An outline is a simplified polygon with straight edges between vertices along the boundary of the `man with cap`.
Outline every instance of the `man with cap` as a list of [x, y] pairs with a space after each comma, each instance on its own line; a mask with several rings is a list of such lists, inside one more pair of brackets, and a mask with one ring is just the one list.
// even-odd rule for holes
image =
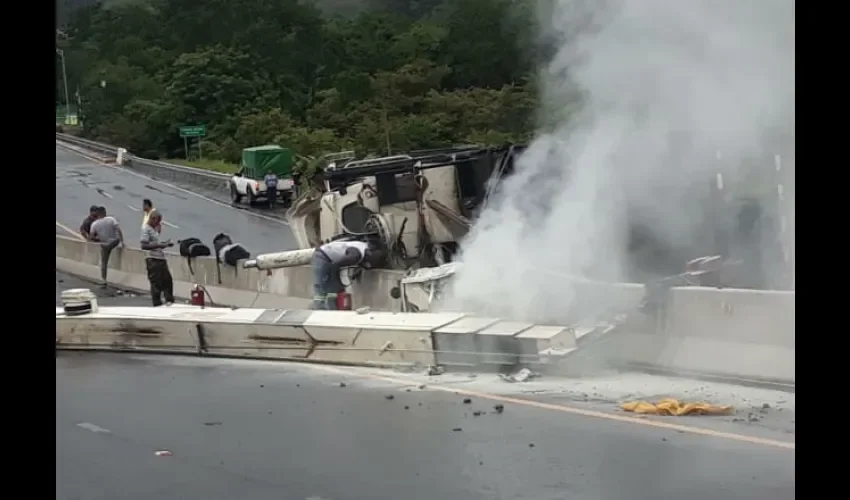
[[141, 248], [147, 252], [145, 260], [148, 280], [149, 280], [153, 306], [157, 307], [163, 304], [162, 297], [164, 295], [166, 305], [174, 303], [173, 286], [173, 281], [163, 249], [174, 246], [170, 240], [160, 241], [160, 232], [156, 229], [160, 226], [162, 219], [161, 212], [157, 209], [151, 209], [148, 215], [147, 224], [142, 228], [141, 241]]
[[90, 232], [92, 223], [97, 219], [97, 215], [98, 207], [95, 205], [91, 205], [88, 216], [84, 219], [79, 229], [80, 233], [85, 240], [90, 240]]

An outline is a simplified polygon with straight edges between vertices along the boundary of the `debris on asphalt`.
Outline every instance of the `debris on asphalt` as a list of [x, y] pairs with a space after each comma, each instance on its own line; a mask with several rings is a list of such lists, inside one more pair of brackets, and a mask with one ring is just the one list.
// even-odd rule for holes
[[155, 452], [155, 455], [159, 457], [166, 457], [171, 456], [174, 454], [170, 451], [166, 450], [160, 450]]
[[504, 405], [500, 404], [496, 404], [493, 408], [497, 414], [501, 414], [504, 410]]
[[405, 405], [404, 408], [405, 410], [409, 410], [409, 406], [407, 405]]
[[418, 389], [423, 390], [427, 387], [426, 386], [425, 384], [420, 384], [418, 387]]
[[513, 383], [524, 382], [533, 378], [538, 377], [541, 375], [531, 372], [528, 368], [523, 368], [517, 372], [509, 375], [503, 374], [498, 375], [502, 380], [506, 382]]
[[390, 394], [389, 395], [385, 395], [385, 399], [389, 400], [393, 400], [394, 399], [394, 395]]
[[369, 313], [371, 309], [367, 306], [362, 307], [358, 308], [354, 311], [359, 315], [361, 315]]
[[461, 432], [462, 430], [462, 428], [458, 427], [452, 429], [453, 432]]
[[264, 384], [260, 384], [260, 388], [264, 388]]
[[470, 404], [472, 403], [472, 399], [470, 398], [465, 398], [462, 400], [463, 404]]
[[482, 415], [486, 413], [485, 412], [478, 410], [477, 410], [473, 412], [473, 416], [477, 417]]
[[530, 443], [529, 442], [528, 447], [531, 448], [535, 447], [534, 443]]
[[426, 371], [426, 375], [431, 376], [436, 376], [441, 375], [445, 372], [445, 368], [443, 366], [439, 365], [429, 365]]
[[223, 424], [220, 422], [216, 422], [212, 421], [214, 422], [204, 422], [204, 425], [207, 426], [219, 426]]
[[340, 382], [338, 386], [342, 388], [347, 387], [347, 384], [344, 382]]

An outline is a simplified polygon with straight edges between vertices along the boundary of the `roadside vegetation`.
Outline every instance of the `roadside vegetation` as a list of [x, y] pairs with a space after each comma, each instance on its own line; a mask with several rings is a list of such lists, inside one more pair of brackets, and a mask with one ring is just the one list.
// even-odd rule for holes
[[[67, 15], [68, 23], [57, 31], [57, 46], [64, 51], [71, 99], [78, 93], [84, 137], [125, 146], [138, 155], [156, 158], [183, 158], [182, 163], [223, 172], [233, 172], [244, 147], [273, 143], [290, 148], [303, 157], [354, 148], [358, 154], [394, 152], [472, 142], [493, 144], [527, 141], [534, 127], [537, 102], [533, 72], [535, 51], [531, 0], [154, 0], [142, 0], [81, 7]], [[202, 162], [192, 139], [189, 144], [191, 160], [187, 163], [179, 126], [206, 125]], [[56, 84], [56, 104], [65, 103], [61, 67]]]

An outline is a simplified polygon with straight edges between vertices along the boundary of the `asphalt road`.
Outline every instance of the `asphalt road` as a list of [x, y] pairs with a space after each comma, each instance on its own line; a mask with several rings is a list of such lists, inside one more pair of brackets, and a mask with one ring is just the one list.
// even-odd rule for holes
[[[795, 498], [794, 450], [642, 425], [640, 419], [622, 422], [506, 401], [502, 414], [495, 411], [496, 402], [483, 395], [464, 402], [465, 395], [431, 386], [379, 380], [369, 371], [280, 363], [141, 355], [62, 352], [56, 361], [56, 499], [157, 499], [434, 500], [524, 499], [543, 500], [782, 500]], [[689, 419], [667, 419], [698, 427], [711, 419], [693, 417]], [[602, 412], [611, 411], [593, 402], [571, 407]]]
[[211, 201], [190, 191], [182, 190], [123, 169], [98, 164], [75, 153], [56, 146], [56, 222], [76, 231], [91, 205], [102, 205], [122, 223], [128, 243], [136, 248], [142, 220], [141, 209], [142, 200], [148, 198], [163, 212], [165, 223], [162, 235], [175, 241], [189, 237], [198, 237], [212, 248], [212, 237], [221, 232], [227, 233], [254, 255], [297, 247], [289, 227], [279, 220], [260, 216], [225, 203]]
[[[505, 384], [494, 375], [449, 373], [437, 377], [372, 369], [324, 367], [289, 363], [105, 353], [60, 352], [56, 360], [56, 498], [61, 500], [186, 499], [404, 500], [521, 500], [783, 500], [795, 498], [794, 434], [795, 394], [647, 375], [625, 374], [579, 379], [544, 377], [521, 384]], [[736, 416], [634, 419], [618, 410], [618, 403], [628, 399], [655, 399], [667, 396], [736, 406]], [[149, 305], [149, 297], [118, 293], [56, 271], [56, 300], [66, 288], [92, 288], [102, 305]], [[679, 428], [657, 428], [653, 424], [679, 424]]]

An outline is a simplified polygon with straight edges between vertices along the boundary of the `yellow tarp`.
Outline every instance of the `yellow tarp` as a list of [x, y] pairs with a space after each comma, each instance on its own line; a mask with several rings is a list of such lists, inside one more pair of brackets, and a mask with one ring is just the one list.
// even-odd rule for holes
[[671, 416], [700, 415], [726, 415], [731, 414], [735, 411], [732, 406], [720, 406], [702, 402], [691, 402], [687, 403], [674, 399], [663, 399], [655, 403], [643, 401], [632, 401], [623, 403], [621, 406], [624, 411], [640, 414]]

